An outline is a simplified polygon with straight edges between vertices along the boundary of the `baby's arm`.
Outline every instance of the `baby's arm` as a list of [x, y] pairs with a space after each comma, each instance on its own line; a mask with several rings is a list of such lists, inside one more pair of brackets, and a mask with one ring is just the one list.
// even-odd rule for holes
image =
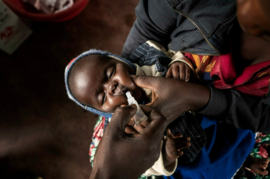
[[190, 139], [189, 137], [185, 138], [183, 138], [181, 134], [175, 135], [174, 136], [168, 128], [167, 131], [167, 136], [165, 145], [162, 152], [163, 153], [163, 157], [164, 165], [166, 169], [170, 170], [170, 168], [174, 166], [174, 163], [176, 159], [183, 155], [183, 151], [180, 150], [188, 147], [191, 146]]
[[171, 78], [169, 77], [173, 77], [175, 79], [183, 80], [187, 82], [189, 81], [191, 72], [192, 70], [189, 65], [186, 64], [186, 63], [179, 61], [175, 61], [177, 62], [174, 62], [170, 65], [168, 70], [166, 74], [166, 77]]
[[[160, 155], [158, 159], [151, 168], [150, 168], [142, 175], [147, 176], [155, 175], [158, 176], [162, 176], [160, 175], [168, 176], [172, 175], [175, 171], [177, 167], [178, 162], [177, 159], [180, 155], [176, 157], [175, 156], [176, 153], [178, 149], [180, 150], [188, 147], [192, 144], [189, 143], [190, 139], [183, 138], [180, 134], [176, 136], [173, 136], [171, 132], [167, 129], [167, 140], [162, 140], [161, 144], [161, 148]], [[142, 124], [145, 128], [148, 124], [144, 122], [145, 123]], [[178, 151], [178, 153], [182, 153], [180, 152]]]

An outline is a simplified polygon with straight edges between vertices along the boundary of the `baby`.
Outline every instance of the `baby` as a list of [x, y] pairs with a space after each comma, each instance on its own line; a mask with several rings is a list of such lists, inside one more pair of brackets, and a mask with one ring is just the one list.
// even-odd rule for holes
[[[115, 109], [122, 105], [128, 105], [126, 96], [126, 92], [130, 92], [137, 101], [142, 104], [148, 102], [152, 92], [147, 89], [141, 89], [131, 80], [130, 75], [138, 75], [161, 76], [172, 77], [181, 80], [189, 81], [190, 74], [192, 67], [186, 58], [180, 53], [176, 53], [172, 51], [167, 52], [165, 48], [158, 44], [151, 41], [148, 41], [135, 51], [131, 56], [130, 61], [110, 53], [98, 50], [91, 50], [82, 54], [78, 57], [72, 60], [66, 69], [65, 76], [66, 87], [69, 97], [79, 105], [89, 111], [105, 117], [110, 118]], [[180, 134], [173, 135], [169, 129], [167, 131], [167, 138], [163, 147], [161, 147], [161, 154], [159, 159], [152, 168], [146, 171], [145, 175], [171, 175], [174, 171], [177, 165], [177, 158], [183, 154], [181, 150], [190, 146], [190, 137], [185, 138]], [[154, 61], [152, 58], [146, 58], [153, 55], [150, 48], [157, 49], [162, 53], [158, 55], [158, 59]], [[148, 48], [146, 53], [140, 53], [144, 48]], [[141, 65], [130, 62], [135, 61]]]
[[[175, 79], [179, 79], [189, 81], [190, 73], [192, 66], [188, 60], [180, 53], [173, 55], [172, 52], [168, 52], [160, 45], [149, 40], [147, 44], [155, 45], [161, 51], [170, 54], [170, 57], [165, 56], [161, 59], [159, 55], [159, 61], [149, 65], [149, 63], [144, 61], [145, 65], [138, 65], [110, 53], [97, 50], [91, 50], [83, 54], [79, 57], [79, 61], [75, 59], [70, 62], [69, 66], [76, 62], [70, 71], [68, 77], [68, 85], [73, 95], [80, 103], [84, 104], [84, 108], [89, 106], [102, 112], [97, 114], [107, 117], [104, 112], [111, 113], [118, 107], [123, 104], [128, 104], [125, 94], [129, 90], [133, 97], [141, 104], [143, 100], [143, 93], [141, 89], [134, 84], [129, 75], [131, 74], [153, 76], [164, 76], [164, 72], [166, 72], [166, 77], [174, 77]], [[136, 53], [132, 53], [131, 60], [138, 62], [136, 58], [132, 57], [136, 55]], [[148, 97], [150, 97], [151, 91], [145, 90]], [[165, 69], [169, 64], [169, 70]], [[161, 64], [166, 63], [168, 64]]]

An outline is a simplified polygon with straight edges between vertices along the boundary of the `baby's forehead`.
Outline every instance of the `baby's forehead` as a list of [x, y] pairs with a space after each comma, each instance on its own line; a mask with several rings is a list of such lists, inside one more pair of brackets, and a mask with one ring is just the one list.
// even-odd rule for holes
[[110, 56], [94, 55], [88, 55], [84, 57], [83, 57], [75, 63], [73, 67], [74, 69], [79, 68], [90, 67], [88, 66], [92, 67], [93, 65], [93, 67], [104, 66], [104, 64], [111, 62], [112, 62], [115, 60], [109, 57]]
[[83, 57], [75, 63], [74, 64], [72, 68], [70, 73], [75, 73], [82, 70], [87, 71], [91, 71], [96, 72], [98, 68], [100, 70], [105, 70], [107, 65], [108, 66], [119, 63], [121, 63], [128, 68], [131, 66], [121, 59], [117, 58], [113, 56], [107, 55], [88, 55]]
[[107, 56], [95, 55], [89, 55], [80, 59], [73, 65], [69, 75], [69, 83], [70, 89], [74, 96], [76, 98], [81, 102], [85, 104], [87, 104], [90, 102], [88, 98], [89, 94], [92, 94], [89, 96], [94, 96], [96, 88], [98, 87], [98, 85], [103, 79], [104, 72], [109, 64], [107, 63], [113, 63], [114, 60]]
[[96, 55], [89, 55], [84, 57], [83, 57], [76, 62], [74, 64], [71, 68], [70, 70], [69, 77], [69, 83], [71, 87], [71, 89], [75, 82], [83, 80], [81, 79], [90, 80], [85, 78], [89, 77], [101, 72], [102, 68], [109, 62], [112, 60], [110, 58], [106, 56]]

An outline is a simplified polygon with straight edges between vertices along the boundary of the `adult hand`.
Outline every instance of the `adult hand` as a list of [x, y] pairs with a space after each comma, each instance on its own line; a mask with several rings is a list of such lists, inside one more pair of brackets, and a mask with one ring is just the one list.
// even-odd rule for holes
[[135, 76], [131, 75], [132, 78], [136, 85], [143, 88], [152, 89], [152, 101], [148, 105], [156, 109], [170, 122], [175, 119], [183, 113], [187, 111], [195, 111], [200, 109], [204, 107], [208, 103], [210, 96], [210, 91], [207, 87], [197, 84], [192, 83], [188, 83], [181, 81], [169, 78], [158, 77], [144, 76]]
[[149, 123], [145, 128], [144, 126], [136, 127], [137, 132], [133, 135], [125, 133], [125, 129], [128, 124], [130, 119], [136, 113], [136, 105], [131, 105], [133, 106], [118, 107], [115, 111], [111, 120], [107, 127], [103, 137], [99, 145], [95, 156], [93, 168], [90, 179], [96, 179], [103, 178], [101, 179], [115, 178], [119, 179], [124, 178], [133, 179], [137, 178], [149, 168], [152, 166], [159, 156], [162, 136], [168, 124], [165, 118], [155, 110], [148, 106], [141, 106], [142, 109], [149, 118]]

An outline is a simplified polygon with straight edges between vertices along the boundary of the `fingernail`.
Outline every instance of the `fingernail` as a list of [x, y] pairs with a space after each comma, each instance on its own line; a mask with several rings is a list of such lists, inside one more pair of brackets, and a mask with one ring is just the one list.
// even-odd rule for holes
[[178, 138], [182, 138], [184, 136], [182, 134], [178, 133], [174, 135], [174, 136]]
[[135, 109], [138, 107], [134, 104], [132, 104], [130, 105], [129, 106]]
[[184, 152], [182, 150], [180, 153], [180, 156], [183, 155]]
[[186, 141], [190, 141], [190, 137], [185, 138], [188, 140]]

